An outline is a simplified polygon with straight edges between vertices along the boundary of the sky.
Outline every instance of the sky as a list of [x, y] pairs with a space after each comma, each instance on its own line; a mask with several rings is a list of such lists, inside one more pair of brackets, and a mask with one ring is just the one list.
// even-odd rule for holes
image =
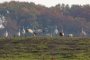
[[55, 6], [57, 4], [70, 4], [68, 5], [76, 4], [81, 5], [90, 4], [90, 0], [0, 0], [0, 3], [12, 1], [21, 1], [30, 2], [34, 2], [35, 4], [39, 4], [44, 5], [48, 7]]

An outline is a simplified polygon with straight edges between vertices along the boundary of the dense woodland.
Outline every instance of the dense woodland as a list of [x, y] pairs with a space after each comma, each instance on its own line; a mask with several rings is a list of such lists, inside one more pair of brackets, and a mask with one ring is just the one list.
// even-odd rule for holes
[[84, 6], [78, 5], [73, 5], [71, 6], [63, 4], [57, 4], [56, 6], [50, 7], [46, 7], [42, 5], [37, 5], [32, 2], [31, 3], [27, 2], [18, 2], [12, 1], [10, 2], [5, 2], [0, 4], [0, 16], [5, 16], [5, 18], [7, 22], [7, 23], [4, 24], [5, 28], [4, 29], [0, 29], [1, 33], [0, 31], [1, 35], [5, 30], [8, 30], [10, 33], [15, 34], [18, 30], [23, 28], [23, 26], [26, 30], [26, 28], [37, 29], [41, 29], [45, 30], [46, 28], [50, 31], [48, 32], [53, 32], [54, 28], [55, 30], [56, 25], [59, 30], [60, 32], [62, 28], [60, 27], [63, 26], [63, 31], [64, 29], [65, 34], [74, 33], [72, 34], [79, 35], [80, 33], [82, 28], [86, 31], [89, 36], [90, 34], [90, 5], [82, 5]]

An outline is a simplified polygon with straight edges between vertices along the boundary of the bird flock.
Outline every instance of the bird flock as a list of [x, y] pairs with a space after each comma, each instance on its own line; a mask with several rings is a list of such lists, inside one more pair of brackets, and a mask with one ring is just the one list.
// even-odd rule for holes
[[[57, 25], [55, 28], [52, 33], [48, 33], [50, 32], [46, 33], [44, 32], [50, 30], [48, 29], [30, 29], [32, 28], [25, 29], [24, 26], [22, 30], [20, 29], [18, 29], [18, 31], [16, 35], [19, 37], [22, 36], [26, 36], [27, 33], [31, 34], [31, 36], [41, 36], [39, 35], [44, 36], [54, 36], [52, 35], [57, 36], [65, 36], [65, 34], [63, 30], [63, 26], [61, 24], [61, 31], [59, 31]], [[0, 29], [4, 29], [7, 22], [4, 16], [0, 15]], [[82, 27], [81, 31], [80, 36], [86, 36], [87, 34]], [[5, 36], [3, 37], [9, 37], [10, 32], [7, 30], [6, 30], [3, 35]], [[71, 33], [66, 36], [70, 37], [73, 37], [75, 35]], [[7, 10], [7, 12], [6, 10], [7, 14], [11, 13]]]
[[[44, 33], [42, 29], [40, 29], [34, 30], [30, 28], [26, 29], [24, 27], [21, 31], [20, 28], [17, 33], [18, 38], [19, 37], [22, 36], [26, 36], [27, 33], [29, 33], [31, 37], [32, 36], [63, 36], [64, 38], [65, 34], [63, 31], [59, 32], [60, 31], [56, 28], [53, 32], [52, 34], [49, 33], [45, 34]], [[87, 35], [85, 31], [82, 29], [80, 35], [81, 36], [86, 36]], [[9, 37], [9, 32], [6, 30], [4, 34], [5, 37]], [[74, 34], [71, 33], [66, 36], [70, 37], [74, 37]], [[43, 35], [42, 34], [40, 35], [39, 33], [43, 33]], [[53, 34], [54, 32], [54, 35], [52, 35]]]

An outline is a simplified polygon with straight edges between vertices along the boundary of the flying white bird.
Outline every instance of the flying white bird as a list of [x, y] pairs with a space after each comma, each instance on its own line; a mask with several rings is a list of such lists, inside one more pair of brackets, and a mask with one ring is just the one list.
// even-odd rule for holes
[[37, 31], [36, 33], [35, 31], [31, 29], [27, 29], [26, 31], [32, 34], [34, 35], [32, 36], [36, 36], [37, 35]]
[[27, 29], [26, 31], [33, 34], [35, 32], [31, 29]]

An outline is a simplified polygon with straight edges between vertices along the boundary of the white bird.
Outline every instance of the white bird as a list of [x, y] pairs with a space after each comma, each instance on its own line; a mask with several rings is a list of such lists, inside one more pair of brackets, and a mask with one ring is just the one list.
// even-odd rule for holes
[[24, 28], [23, 27], [22, 34], [25, 34], [26, 32]]
[[4, 29], [5, 28], [3, 24], [0, 24], [0, 29]]
[[20, 29], [19, 32], [16, 34], [20, 37], [21, 36]]
[[81, 33], [81, 34], [85, 36], [88, 34], [83, 30], [83, 27]]
[[7, 9], [7, 14], [9, 14], [10, 13]]
[[5, 16], [2, 16], [1, 14], [0, 19], [0, 29], [4, 29], [6, 27], [3, 25], [6, 25], [7, 21], [6, 22]]
[[56, 34], [60, 33], [59, 32], [57, 28], [57, 25], [56, 28], [54, 32]]
[[8, 37], [8, 34], [7, 29], [4, 35], [6, 37]]
[[69, 37], [73, 37], [73, 34], [68, 34]]
[[27, 29], [26, 31], [33, 34], [35, 32], [31, 29]]
[[26, 31], [32, 34], [34, 35], [32, 36], [36, 36], [37, 34], [37, 32], [36, 31], [31, 29], [27, 29]]

